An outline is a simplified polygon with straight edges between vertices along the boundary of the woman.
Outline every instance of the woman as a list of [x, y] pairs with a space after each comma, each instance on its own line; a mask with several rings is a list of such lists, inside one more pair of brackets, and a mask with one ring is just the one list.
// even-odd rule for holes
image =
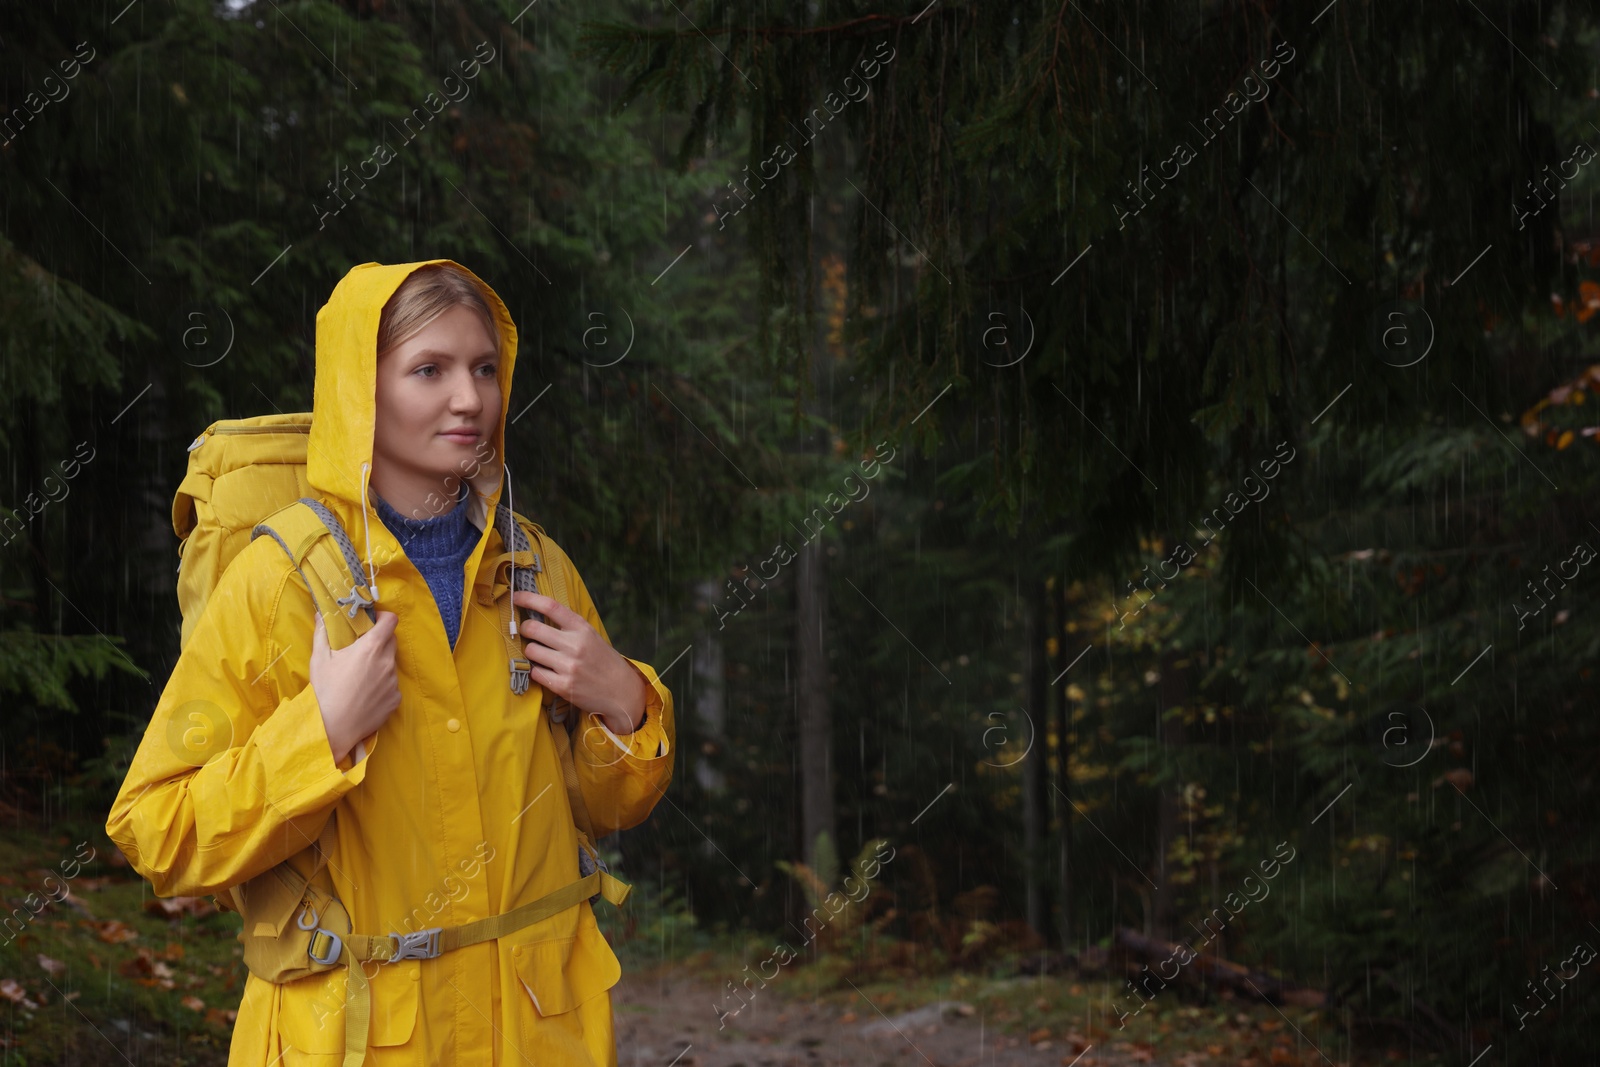
[[[515, 326], [497, 294], [449, 259], [397, 265], [364, 264], [349, 271], [318, 314], [315, 395], [305, 474], [313, 492], [340, 520], [366, 565], [377, 622], [351, 645], [333, 652], [303, 579], [272, 537], [256, 537], [224, 571], [173, 671], [108, 819], [106, 831], [159, 896], [217, 894], [307, 849], [337, 814], [328, 870], [356, 933], [406, 933], [497, 916], [579, 879], [574, 819], [543, 705], [552, 693], [582, 712], [572, 740], [581, 791], [597, 837], [642, 823], [671, 779], [672, 697], [650, 666], [613, 651], [583, 582], [559, 551], [544, 566], [565, 567], [574, 610], [536, 593], [515, 592], [514, 602], [545, 617], [522, 623], [532, 685], [514, 694], [488, 560], [503, 549], [493, 513], [509, 478], [502, 459], [516, 344]], [[429, 958], [367, 964], [371, 1013], [364, 1056], [367, 1064], [616, 1064], [609, 996], [620, 969], [585, 901], [517, 931]], [[345, 969], [341, 967], [280, 985], [248, 976], [232, 1040], [229, 1064], [340, 1064], [346, 1061]], [[177, 743], [198, 708], [220, 710], [232, 737], [199, 769]]]

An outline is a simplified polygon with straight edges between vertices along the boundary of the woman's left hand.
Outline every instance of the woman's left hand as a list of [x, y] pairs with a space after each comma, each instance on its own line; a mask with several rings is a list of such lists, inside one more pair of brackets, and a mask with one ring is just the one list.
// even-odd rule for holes
[[599, 715], [614, 734], [627, 734], [639, 727], [647, 702], [646, 682], [642, 675], [583, 618], [555, 598], [521, 590], [511, 593], [515, 606], [540, 612], [548, 622], [529, 619], [522, 622], [519, 633], [529, 641], [524, 650], [531, 663], [530, 678], [554, 694], [585, 710]]

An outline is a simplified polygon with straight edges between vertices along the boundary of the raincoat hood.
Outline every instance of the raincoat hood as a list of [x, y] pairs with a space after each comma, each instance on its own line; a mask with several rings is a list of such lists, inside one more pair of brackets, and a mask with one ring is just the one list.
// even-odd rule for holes
[[317, 315], [313, 415], [305, 472], [310, 485], [321, 494], [345, 501], [363, 516], [362, 540], [357, 546], [368, 562], [369, 581], [375, 585], [376, 568], [372, 564], [370, 524], [376, 516], [368, 486], [372, 473], [376, 404], [377, 338], [382, 310], [398, 288], [416, 269], [433, 264], [450, 264], [472, 277], [482, 288], [500, 335], [499, 385], [502, 399], [500, 418], [491, 439], [491, 458], [465, 477], [473, 490], [466, 502], [469, 522], [484, 530], [505, 486], [505, 428], [517, 347], [517, 330], [506, 307], [496, 292], [464, 266], [447, 258], [388, 265], [372, 262], [355, 266], [343, 277]]

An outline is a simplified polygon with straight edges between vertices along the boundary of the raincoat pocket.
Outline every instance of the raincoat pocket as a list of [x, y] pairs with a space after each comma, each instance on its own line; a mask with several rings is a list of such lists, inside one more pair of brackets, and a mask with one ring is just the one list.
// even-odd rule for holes
[[[298, 1052], [304, 1063], [342, 1063], [345, 1047], [345, 997], [349, 970], [341, 967], [282, 985], [278, 1029], [287, 1065]], [[410, 960], [392, 964], [367, 963], [370, 997], [369, 1047], [406, 1044], [414, 1031], [418, 1009], [421, 961]]]
[[620, 979], [620, 964], [598, 927], [590, 909], [582, 908], [574, 935], [525, 942], [512, 947], [513, 967], [540, 1017], [547, 1017], [567, 1012], [610, 989]]

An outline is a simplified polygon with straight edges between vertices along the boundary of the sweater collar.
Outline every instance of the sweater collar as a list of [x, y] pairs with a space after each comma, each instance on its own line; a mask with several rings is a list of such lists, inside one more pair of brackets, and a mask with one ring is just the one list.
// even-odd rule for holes
[[369, 490], [380, 519], [401, 544], [406, 556], [412, 560], [445, 558], [459, 555], [462, 545], [470, 539], [475, 544], [478, 530], [473, 529], [469, 535], [469, 508], [465, 502], [471, 487], [463, 479], [457, 494], [455, 506], [445, 513], [426, 517], [412, 517], [401, 514], [373, 491]]

